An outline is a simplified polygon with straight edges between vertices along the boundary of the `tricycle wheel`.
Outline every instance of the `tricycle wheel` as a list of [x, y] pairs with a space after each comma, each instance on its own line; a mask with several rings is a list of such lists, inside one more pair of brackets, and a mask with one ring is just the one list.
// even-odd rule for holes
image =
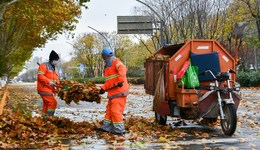
[[167, 115], [164, 115], [158, 114], [156, 111], [155, 114], [156, 123], [163, 125], [165, 125], [167, 120]]
[[223, 131], [225, 135], [230, 135], [230, 136], [235, 132], [237, 123], [237, 119], [236, 110], [234, 104], [225, 104], [222, 106], [224, 115], [224, 119], [221, 119], [221, 126]]

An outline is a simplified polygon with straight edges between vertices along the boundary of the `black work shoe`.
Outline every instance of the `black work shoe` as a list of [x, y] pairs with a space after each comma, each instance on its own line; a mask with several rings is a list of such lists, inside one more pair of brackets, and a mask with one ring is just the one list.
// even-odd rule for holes
[[112, 134], [120, 136], [124, 136], [124, 132], [119, 133], [117, 132], [111, 132]]
[[101, 128], [94, 128], [94, 130], [104, 132], [109, 132]]

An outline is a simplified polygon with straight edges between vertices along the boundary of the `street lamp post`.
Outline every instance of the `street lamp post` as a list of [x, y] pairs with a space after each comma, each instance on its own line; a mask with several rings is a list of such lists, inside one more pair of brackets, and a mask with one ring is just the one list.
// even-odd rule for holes
[[112, 49], [111, 45], [109, 41], [107, 39], [102, 33], [95, 29], [89, 26], [88, 25], [89, 28], [95, 31], [101, 35], [106, 41], [111, 49]]

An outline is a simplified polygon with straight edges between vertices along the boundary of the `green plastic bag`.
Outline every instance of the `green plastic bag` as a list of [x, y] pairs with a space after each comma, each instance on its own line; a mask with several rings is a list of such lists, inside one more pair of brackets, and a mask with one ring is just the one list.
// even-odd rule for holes
[[178, 82], [178, 86], [181, 87], [182, 85], [183, 84], [184, 84], [184, 88], [187, 83], [186, 80], [186, 72], [183, 77], [182, 76], [181, 81]]
[[185, 87], [188, 88], [194, 88], [199, 86], [200, 85], [198, 77], [198, 67], [196, 66], [192, 66], [190, 65], [186, 72], [186, 82]]
[[198, 68], [197, 66], [193, 66], [189, 65], [188, 69], [186, 70], [185, 75], [180, 79], [182, 80], [178, 82], [178, 86], [181, 87], [182, 85], [183, 83], [184, 85], [184, 87], [187, 88], [194, 88], [199, 86], [200, 84], [198, 78]]

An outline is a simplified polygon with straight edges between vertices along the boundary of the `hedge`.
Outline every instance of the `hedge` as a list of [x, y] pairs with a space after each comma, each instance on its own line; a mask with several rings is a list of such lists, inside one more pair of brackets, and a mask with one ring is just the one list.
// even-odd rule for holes
[[[71, 79], [77, 81], [81, 83], [82, 83], [87, 80], [93, 81], [97, 84], [103, 84], [105, 82], [105, 78], [103, 77], [95, 77], [91, 78], [77, 78]], [[145, 82], [145, 78], [143, 77], [129, 77], [127, 78], [129, 83], [134, 84], [144, 84]]]
[[129, 70], [128, 68], [127, 77], [144, 77], [145, 75], [145, 70], [141, 70], [138, 68], [130, 68]]
[[97, 84], [103, 84], [105, 82], [105, 78], [103, 77], [95, 77], [91, 78], [77, 78], [71, 79], [77, 81], [81, 83], [82, 83], [87, 80], [89, 80], [95, 82]]
[[241, 87], [260, 87], [260, 71], [252, 71], [248, 72], [238, 72], [237, 77], [237, 82], [240, 83]]

